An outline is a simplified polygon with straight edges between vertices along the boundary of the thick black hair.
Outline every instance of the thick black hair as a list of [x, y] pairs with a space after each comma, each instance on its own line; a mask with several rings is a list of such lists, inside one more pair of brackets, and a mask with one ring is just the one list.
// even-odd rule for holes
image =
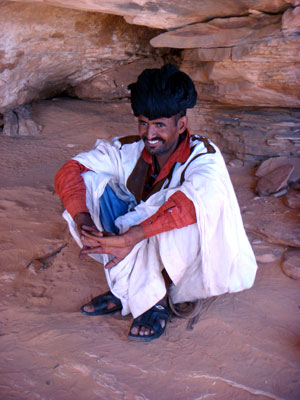
[[150, 120], [152, 120], [164, 117], [169, 118], [189, 108], [193, 108], [196, 103], [197, 97], [197, 93], [193, 82], [189, 76], [183, 72], [178, 70], [177, 67], [171, 64], [167, 64], [160, 69], [145, 69], [139, 76], [137, 82], [131, 84], [127, 87], [131, 92], [131, 105], [135, 116], [143, 115]]

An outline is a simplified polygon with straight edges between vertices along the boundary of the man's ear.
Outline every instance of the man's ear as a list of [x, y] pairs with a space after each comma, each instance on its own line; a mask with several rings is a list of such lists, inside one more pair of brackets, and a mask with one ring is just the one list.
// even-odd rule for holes
[[177, 123], [177, 129], [179, 134], [181, 134], [187, 129], [188, 121], [188, 117], [186, 116], [184, 116], [180, 118]]

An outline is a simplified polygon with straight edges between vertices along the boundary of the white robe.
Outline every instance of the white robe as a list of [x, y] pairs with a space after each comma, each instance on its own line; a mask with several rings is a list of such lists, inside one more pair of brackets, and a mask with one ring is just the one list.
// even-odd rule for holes
[[[131, 312], [135, 318], [158, 302], [165, 295], [166, 290], [161, 271], [165, 268], [173, 283], [171, 294], [174, 303], [194, 300], [250, 288], [253, 284], [257, 268], [256, 260], [246, 235], [237, 201], [224, 160], [218, 148], [214, 145], [216, 153], [208, 153], [202, 141], [191, 141], [191, 146], [195, 146], [190, 156], [184, 164], [177, 163], [168, 186], [166, 181], [160, 191], [152, 195], [145, 201], [134, 207], [134, 197], [126, 187], [126, 183], [139, 158], [144, 147], [143, 141], [122, 145], [117, 137], [110, 143], [105, 140], [99, 139], [91, 151], [77, 155], [73, 158], [91, 170], [83, 174], [86, 187], [86, 198], [87, 206], [98, 229], [102, 229], [99, 219], [99, 200], [108, 182], [119, 198], [129, 203], [131, 211], [116, 220], [116, 224], [122, 233], [153, 215], [166, 200], [179, 189], [193, 202], [196, 211], [197, 223], [183, 228], [161, 233], [138, 243], [126, 258], [113, 268], [105, 271], [110, 290], [123, 302], [123, 316]], [[71, 232], [78, 244], [82, 246], [75, 224], [66, 210], [63, 215], [67, 221]], [[105, 264], [110, 258], [106, 255], [90, 255]], [[179, 183], [184, 170], [184, 183]], [[207, 153], [199, 156], [190, 163], [196, 154]]]

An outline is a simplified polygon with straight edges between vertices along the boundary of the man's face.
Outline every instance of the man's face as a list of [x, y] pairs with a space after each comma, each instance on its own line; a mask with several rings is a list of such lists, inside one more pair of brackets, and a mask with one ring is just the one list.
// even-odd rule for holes
[[159, 157], [169, 157], [173, 152], [176, 148], [180, 134], [184, 132], [186, 128], [187, 122], [187, 117], [182, 117], [176, 122], [176, 115], [169, 118], [165, 118], [165, 117], [149, 121], [150, 120], [142, 115], [138, 116], [138, 125], [139, 133], [145, 144], [146, 151], [151, 155], [155, 155]]

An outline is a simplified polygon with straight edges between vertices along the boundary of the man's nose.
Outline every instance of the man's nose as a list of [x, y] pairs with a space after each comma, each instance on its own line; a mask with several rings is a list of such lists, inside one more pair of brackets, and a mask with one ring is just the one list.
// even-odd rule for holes
[[150, 140], [156, 136], [156, 129], [155, 125], [149, 124], [147, 128], [146, 137]]

